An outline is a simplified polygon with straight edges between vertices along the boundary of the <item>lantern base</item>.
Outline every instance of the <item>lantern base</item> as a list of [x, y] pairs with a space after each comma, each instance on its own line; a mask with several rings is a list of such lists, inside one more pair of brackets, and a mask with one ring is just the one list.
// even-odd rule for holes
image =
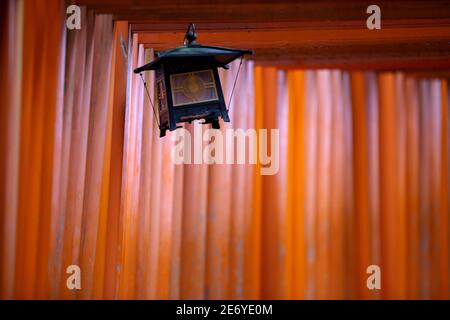
[[160, 131], [160, 138], [166, 136], [167, 129], [165, 128], [161, 128]]
[[[220, 129], [220, 126], [219, 119], [205, 119], [205, 121], [201, 123], [204, 125], [207, 124], [211, 124], [211, 127], [214, 129]], [[173, 131], [180, 128], [184, 128], [182, 126], [178, 126], [174, 129], [170, 129], [164, 126], [160, 128], [160, 137], [162, 137], [166, 136], [167, 130]], [[192, 123], [193, 119], [192, 121], [187, 121], [188, 123]]]
[[220, 129], [220, 126], [219, 121], [216, 117], [216, 119], [205, 119], [205, 121], [201, 124], [208, 124], [210, 123], [212, 128], [215, 129]]
[[220, 129], [220, 125], [218, 121], [217, 120], [213, 122], [212, 123], [212, 128], [215, 129]]

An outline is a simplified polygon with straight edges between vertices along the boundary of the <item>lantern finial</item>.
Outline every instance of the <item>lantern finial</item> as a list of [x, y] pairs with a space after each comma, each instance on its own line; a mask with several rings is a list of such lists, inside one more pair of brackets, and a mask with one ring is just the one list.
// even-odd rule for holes
[[195, 29], [195, 25], [192, 23], [190, 23], [186, 32], [184, 41], [184, 45], [188, 45], [195, 44], [197, 37], [197, 35]]

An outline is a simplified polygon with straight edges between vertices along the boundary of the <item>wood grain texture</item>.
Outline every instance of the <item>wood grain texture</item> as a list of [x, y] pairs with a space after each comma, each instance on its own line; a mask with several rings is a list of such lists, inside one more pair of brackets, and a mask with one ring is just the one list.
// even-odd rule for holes
[[2, 1], [1, 6], [2, 41], [0, 47], [1, 77], [9, 81], [2, 81], [0, 87], [0, 98], [3, 103], [0, 109], [0, 151], [2, 155], [0, 162], [0, 177], [1, 181], [0, 188], [0, 236], [0, 299], [13, 299], [14, 289], [17, 219], [20, 147], [21, 117], [22, 61], [23, 36], [22, 29], [24, 11], [22, 3], [11, 1]]
[[362, 297], [367, 298], [370, 296], [365, 283], [367, 266], [371, 264], [370, 253], [370, 227], [369, 204], [369, 194], [368, 141], [367, 117], [365, 77], [363, 72], [354, 72], [351, 74], [352, 92], [352, 111], [354, 119], [353, 124], [353, 132], [354, 136], [353, 147], [353, 156], [355, 167], [353, 174], [353, 179], [355, 194], [355, 204], [357, 231], [357, 243], [356, 243], [358, 259], [357, 268], [358, 284], [358, 291]]
[[[297, 21], [317, 22], [335, 20], [339, 22], [359, 20], [364, 15], [368, 4], [361, 2], [356, 3], [350, 0], [342, 1], [321, 0], [311, 3], [294, 0], [285, 0], [276, 2], [263, 0], [251, 0], [244, 3], [237, 0], [228, 1], [220, 0], [213, 4], [206, 0], [195, 1], [195, 3], [181, 0], [172, 0], [168, 1], [158, 0], [151, 3], [144, 0], [135, 0], [132, 7], [126, 0], [76, 0], [77, 3], [85, 5], [99, 12], [107, 12], [114, 13], [116, 18], [134, 21], [161, 21], [175, 23], [190, 21], [202, 22], [229, 21], [244, 23], [255, 22], [263, 22], [270, 17], [274, 23]], [[378, 4], [383, 10], [383, 19], [403, 21], [407, 19], [422, 18], [442, 18], [449, 16], [448, 1], [438, 0], [424, 2], [416, 0], [406, 2], [398, 1], [379, 0]]]
[[368, 3], [349, 0], [341, 1], [320, 0], [313, 3], [293, 0], [274, 1], [254, 0], [243, 3], [238, 1], [220, 1], [213, 4], [207, 1], [184, 2], [179, 0], [161, 1], [135, 1], [131, 4], [124, 0], [115, 1], [95, 0], [78, 0], [77, 3], [86, 5], [97, 12], [113, 14], [116, 19], [130, 21], [132, 30], [142, 36], [142, 42], [158, 50], [164, 50], [181, 44], [186, 27], [186, 20], [195, 22], [200, 33], [200, 42], [226, 46], [238, 46], [254, 48], [256, 54], [252, 58], [259, 63], [277, 65], [286, 67], [331, 68], [337, 67], [392, 70], [402, 68], [437, 73], [450, 66], [447, 57], [449, 53], [447, 36], [449, 32], [450, 10], [449, 2], [445, 0], [420, 1], [382, 0], [377, 3], [382, 12], [382, 26], [380, 30], [368, 30], [366, 24]]
[[289, 120], [288, 124], [289, 132], [288, 143], [292, 145], [288, 150], [289, 155], [287, 171], [293, 173], [287, 176], [287, 192], [289, 209], [292, 219], [291, 225], [292, 247], [293, 252], [292, 257], [292, 275], [291, 298], [296, 299], [302, 299], [306, 297], [306, 283], [307, 279], [306, 266], [306, 239], [305, 234], [296, 235], [298, 230], [304, 230], [305, 226], [306, 174], [306, 132], [306, 94], [305, 75], [304, 71], [289, 71], [288, 76], [289, 114]]
[[440, 193], [439, 220], [439, 235], [437, 241], [439, 244], [438, 256], [439, 255], [438, 261], [439, 265], [437, 269], [440, 276], [437, 286], [438, 286], [436, 298], [441, 299], [449, 299], [449, 232], [448, 228], [449, 224], [449, 203], [448, 199], [449, 189], [449, 152], [448, 148], [449, 144], [449, 130], [450, 126], [449, 119], [448, 81], [449, 80], [440, 81], [441, 89], [441, 141], [440, 147], [441, 149], [441, 160], [440, 177], [441, 181], [439, 193]]
[[419, 136], [420, 132], [419, 117], [418, 83], [412, 79], [407, 79], [405, 85], [405, 89], [407, 101], [406, 122], [407, 158], [408, 156], [406, 181], [407, 187], [407, 194], [408, 202], [407, 206], [408, 216], [408, 262], [410, 267], [408, 270], [408, 278], [409, 282], [408, 289], [408, 298], [417, 299], [420, 297], [420, 264], [419, 260], [420, 244], [420, 233], [419, 214], [420, 210], [419, 167]]
[[[106, 229], [106, 242], [108, 245], [105, 255], [105, 263], [103, 293], [104, 299], [112, 299], [116, 297], [115, 287], [116, 289], [117, 256], [118, 252], [117, 247], [119, 236], [121, 189], [121, 185], [123, 165], [124, 125], [125, 113], [127, 67], [127, 59], [121, 46], [128, 43], [128, 24], [124, 22], [116, 22], [114, 26], [113, 54], [111, 76], [111, 87], [109, 105], [112, 113], [111, 126], [110, 166], [109, 181], [108, 216]], [[109, 247], [113, 248], [112, 251]]]
[[[180, 295], [180, 299], [204, 299], [206, 293], [205, 289], [206, 245], [207, 211], [208, 183], [208, 177], [209, 165], [203, 164], [187, 164], [184, 169], [183, 194], [184, 201], [183, 206], [183, 220], [182, 229], [181, 252]], [[197, 122], [187, 126], [191, 136], [196, 136], [197, 142], [192, 143], [202, 145], [201, 139], [203, 135], [203, 129], [200, 123]]]

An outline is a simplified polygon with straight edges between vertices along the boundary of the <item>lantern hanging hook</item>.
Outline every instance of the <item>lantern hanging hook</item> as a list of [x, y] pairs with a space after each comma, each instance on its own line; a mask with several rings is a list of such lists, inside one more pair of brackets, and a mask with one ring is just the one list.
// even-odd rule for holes
[[239, 74], [241, 67], [243, 63], [243, 57], [242, 55], [240, 61], [236, 76], [236, 78], [235, 78], [232, 90], [229, 101], [228, 105], [227, 112], [230, 110], [232, 103], [232, 101], [235, 89]]
[[139, 74], [141, 78], [146, 92], [149, 100], [151, 104], [154, 115], [154, 118], [157, 125], [159, 130], [161, 130], [161, 128], [160, 123], [155, 110], [153, 102], [150, 96], [149, 90], [148, 89], [147, 84], [143, 77], [142, 73], [139, 73]]
[[195, 44], [197, 37], [197, 36], [194, 23], [190, 23], [186, 31], [184, 39], [184, 43], [185, 47], [186, 45], [188, 46], [192, 44]]

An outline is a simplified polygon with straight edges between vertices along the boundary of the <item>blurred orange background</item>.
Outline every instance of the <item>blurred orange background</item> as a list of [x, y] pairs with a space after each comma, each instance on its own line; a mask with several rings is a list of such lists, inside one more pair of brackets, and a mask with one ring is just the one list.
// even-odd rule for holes
[[[172, 133], [161, 139], [140, 79], [130, 71], [150, 60], [154, 51], [128, 31], [129, 22], [114, 20], [112, 16], [83, 10], [83, 29], [73, 32], [65, 30], [65, 4], [61, 1], [2, 1], [1, 35], [0, 137], [0, 298], [10, 299], [448, 299], [450, 291], [449, 272], [450, 127], [449, 84], [447, 76], [423, 76], [407, 71], [285, 67], [247, 60], [241, 69], [231, 112], [231, 123], [221, 128], [280, 128], [280, 172], [272, 176], [261, 176], [259, 165], [176, 165], [171, 161]], [[82, 290], [69, 291], [66, 286], [66, 266], [80, 265]], [[366, 285], [368, 265], [380, 265], [382, 289], [370, 291]], [[226, 98], [230, 93], [239, 64], [235, 62], [228, 71], [220, 73]], [[148, 72], [146, 79], [153, 93], [153, 75]], [[185, 127], [193, 131], [194, 124]]]

